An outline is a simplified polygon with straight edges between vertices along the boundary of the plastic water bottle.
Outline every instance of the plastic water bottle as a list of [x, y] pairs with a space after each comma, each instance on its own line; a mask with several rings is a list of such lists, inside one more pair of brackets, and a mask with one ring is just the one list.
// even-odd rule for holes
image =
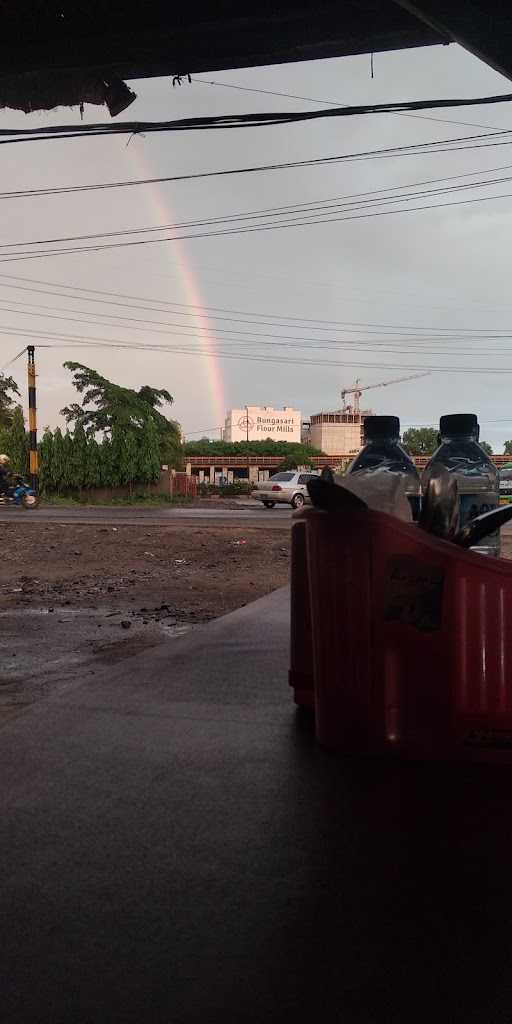
[[[479, 442], [479, 426], [476, 414], [453, 414], [440, 417], [440, 445], [427, 465], [422, 475], [422, 486], [425, 491], [429, 481], [439, 467], [443, 467], [456, 477], [459, 496], [459, 529], [464, 528], [469, 521], [482, 514], [498, 507], [499, 503], [499, 472]], [[488, 536], [480, 543], [471, 549], [480, 553], [497, 557], [500, 553], [500, 535], [499, 530]]]
[[421, 486], [419, 474], [411, 458], [400, 444], [400, 419], [395, 416], [372, 416], [365, 418], [363, 424], [365, 445], [346, 471], [351, 474], [363, 470], [367, 471], [385, 469], [389, 472], [402, 476], [405, 480], [405, 492], [410, 503], [413, 521], [419, 518]]

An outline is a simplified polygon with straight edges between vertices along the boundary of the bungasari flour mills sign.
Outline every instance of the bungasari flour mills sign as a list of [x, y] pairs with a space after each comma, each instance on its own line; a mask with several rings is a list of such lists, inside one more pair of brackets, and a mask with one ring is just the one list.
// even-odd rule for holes
[[243, 408], [229, 410], [226, 416], [223, 434], [223, 439], [228, 442], [247, 441], [263, 441], [267, 439], [296, 443], [300, 443], [301, 437], [301, 412], [288, 406], [278, 410], [271, 407], [248, 406]]

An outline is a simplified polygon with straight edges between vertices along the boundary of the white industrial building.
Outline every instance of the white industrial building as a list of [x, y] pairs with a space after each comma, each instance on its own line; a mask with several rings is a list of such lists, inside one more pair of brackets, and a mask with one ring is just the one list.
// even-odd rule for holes
[[366, 415], [372, 415], [371, 411], [355, 412], [351, 410], [340, 410], [332, 412], [323, 412], [315, 414], [310, 417], [310, 425], [307, 439], [312, 446], [327, 455], [356, 454], [364, 444], [363, 433], [363, 423]]
[[268, 407], [249, 406], [244, 408], [232, 409], [227, 412], [223, 434], [223, 440], [227, 442], [272, 440], [301, 443], [301, 412], [290, 407], [279, 409]]

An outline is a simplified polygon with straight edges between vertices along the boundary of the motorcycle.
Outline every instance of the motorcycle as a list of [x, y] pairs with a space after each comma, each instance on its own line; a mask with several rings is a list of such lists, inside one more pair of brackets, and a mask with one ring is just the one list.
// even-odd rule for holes
[[7, 488], [6, 492], [0, 495], [0, 506], [8, 504], [14, 504], [26, 510], [34, 510], [39, 506], [40, 502], [39, 497], [29, 484], [20, 477], [15, 477], [14, 482]]

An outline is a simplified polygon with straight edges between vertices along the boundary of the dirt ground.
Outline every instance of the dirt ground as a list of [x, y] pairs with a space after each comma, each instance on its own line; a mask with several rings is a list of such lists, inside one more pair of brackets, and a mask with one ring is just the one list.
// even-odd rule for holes
[[265, 594], [288, 582], [290, 531], [283, 523], [283, 529], [227, 526], [82, 525], [2, 523], [2, 557], [0, 561], [0, 723], [37, 701], [109, 666], [180, 635]]
[[146, 619], [161, 618], [168, 608], [179, 621], [205, 621], [223, 614], [269, 592], [287, 581], [289, 569], [289, 530], [278, 531], [244, 527], [136, 526], [42, 524], [36, 529], [16, 523], [2, 526], [2, 558], [0, 562], [0, 610], [15, 606], [44, 608], [49, 611], [65, 607], [93, 608], [102, 605]]

